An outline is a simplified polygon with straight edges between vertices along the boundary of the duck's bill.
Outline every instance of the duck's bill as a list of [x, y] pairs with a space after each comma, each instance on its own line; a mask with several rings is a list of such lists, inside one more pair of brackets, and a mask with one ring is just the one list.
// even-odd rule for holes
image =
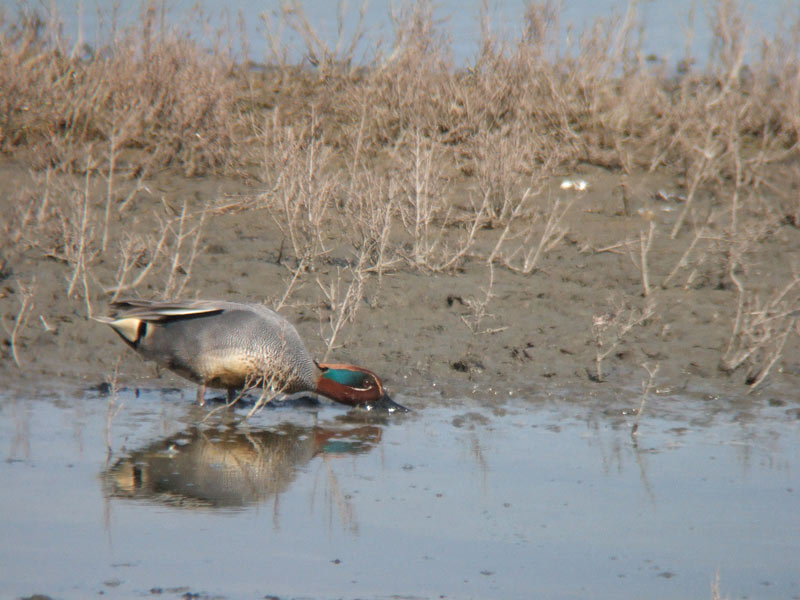
[[388, 394], [384, 394], [380, 399], [368, 403], [363, 406], [367, 410], [376, 410], [385, 411], [390, 413], [399, 412], [409, 412], [411, 410], [393, 401]]

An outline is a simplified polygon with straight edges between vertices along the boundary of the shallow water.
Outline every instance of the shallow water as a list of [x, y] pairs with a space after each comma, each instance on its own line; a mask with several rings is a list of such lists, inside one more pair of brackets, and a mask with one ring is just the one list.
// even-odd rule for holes
[[[637, 22], [643, 26], [642, 51], [664, 58], [671, 67], [684, 58], [687, 46], [702, 65], [711, 50], [713, 32], [707, 21], [714, 5], [693, 0], [563, 0], [554, 4], [560, 7], [559, 38], [563, 49], [576, 49], [579, 33], [588, 29], [598, 20], [621, 22], [629, 9], [635, 6]], [[308, 50], [300, 37], [276, 19], [282, 0], [230, 0], [224, 4], [201, 0], [171, 0], [163, 3], [156, 2], [159, 18], [162, 14], [168, 23], [188, 26], [195, 38], [214, 45], [218, 28], [233, 30], [233, 43], [238, 43], [239, 26], [236, 21], [240, 16], [251, 60], [270, 62], [269, 44], [262, 15], [269, 16], [273, 35], [277, 35], [292, 61], [300, 61]], [[327, 48], [337, 48], [340, 9], [344, 8], [342, 21], [343, 45], [347, 46], [356, 32], [361, 8], [365, 5], [362, 42], [356, 46], [355, 59], [359, 61], [374, 55], [374, 48], [380, 47], [389, 54], [394, 35], [390, 9], [412, 4], [395, 0], [324, 2], [316, 0], [299, 0], [310, 23]], [[94, 46], [108, 38], [112, 22], [123, 27], [141, 22], [142, 7], [139, 2], [121, 3], [115, 0], [50, 0], [64, 23], [62, 34], [71, 40], [82, 39]], [[460, 66], [473, 63], [480, 47], [482, 0], [440, 0], [433, 3], [434, 19], [449, 36], [455, 63]], [[783, 25], [798, 16], [791, 0], [771, 0], [758, 3], [741, 2], [743, 19], [748, 26], [748, 61], [756, 56], [762, 35], [773, 37]], [[488, 16], [496, 37], [514, 39], [520, 36], [528, 0], [497, 0], [489, 2]], [[198, 6], [207, 19], [202, 26], [194, 23], [192, 10]]]
[[391, 598], [711, 598], [710, 586], [718, 574], [721, 594], [730, 598], [800, 598], [800, 510], [800, 456], [798, 408], [777, 399], [763, 405], [713, 398], [701, 404], [677, 398], [656, 398], [642, 419], [636, 440], [630, 434], [633, 417], [577, 399], [488, 403], [470, 399], [442, 402], [404, 396], [396, 398], [416, 410], [408, 415], [374, 416], [327, 405], [279, 407], [262, 411], [243, 426], [241, 414], [218, 413], [201, 422], [207, 411], [191, 404], [192, 392], [123, 390], [114, 403], [98, 393], [0, 397], [0, 439], [3, 491], [0, 495], [0, 580], [4, 598], [41, 593], [58, 598], [83, 598], [104, 594], [114, 598], [171, 597]]

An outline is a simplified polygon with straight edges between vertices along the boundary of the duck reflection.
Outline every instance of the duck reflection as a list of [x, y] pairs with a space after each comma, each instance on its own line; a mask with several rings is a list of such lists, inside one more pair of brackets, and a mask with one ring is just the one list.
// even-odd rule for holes
[[202, 429], [195, 427], [141, 449], [118, 461], [103, 474], [106, 496], [143, 499], [167, 505], [183, 507], [236, 508], [260, 503], [287, 490], [301, 468], [317, 456], [331, 457], [367, 453], [381, 441], [382, 429], [374, 424], [344, 427], [307, 426], [285, 423], [268, 430], [248, 431], [224, 428]]

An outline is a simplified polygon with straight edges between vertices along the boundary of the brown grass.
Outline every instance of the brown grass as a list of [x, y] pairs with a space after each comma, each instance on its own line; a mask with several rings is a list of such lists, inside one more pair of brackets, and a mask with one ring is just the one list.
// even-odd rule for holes
[[22, 152], [40, 168], [52, 167], [68, 171], [84, 171], [87, 155], [126, 167], [129, 172], [148, 171], [172, 165], [178, 166], [188, 175], [222, 167], [229, 161], [229, 152], [234, 140], [236, 79], [232, 77], [233, 63], [222, 49], [206, 52], [177, 30], [157, 30], [155, 3], [145, 7], [139, 25], [120, 33], [109, 45], [99, 49], [71, 48], [58, 38], [59, 24], [36, 13], [20, 9], [14, 21], [0, 21], [0, 90], [0, 150], [7, 153]]
[[[684, 199], [668, 232], [651, 227], [618, 245], [629, 249], [648, 307], [656, 306], [659, 293], [677, 284], [688, 289], [704, 278], [738, 291], [730, 343], [721, 362], [728, 372], [747, 364], [751, 386], [761, 382], [796, 329], [796, 278], [764, 301], [739, 275], [752, 261], [759, 242], [782, 226], [800, 224], [798, 196], [784, 185], [788, 165], [797, 160], [800, 135], [800, 21], [782, 29], [745, 64], [747, 30], [737, 0], [718, 0], [713, 11], [714, 49], [704, 65], [673, 73], [669, 65], [644, 59], [633, 13], [589, 27], [566, 52], [559, 51], [556, 2], [530, 2], [518, 39], [501, 39], [484, 18], [479, 55], [465, 68], [454, 67], [445, 26], [434, 22], [431, 3], [420, 0], [394, 16], [395, 45], [356, 64], [355, 49], [363, 31], [360, 26], [352, 39], [326, 46], [297, 6], [287, 5], [276, 19], [300, 34], [311, 66], [290, 64], [276, 37], [272, 38], [273, 62], [258, 69], [234, 60], [226, 45], [238, 32], [224, 32], [219, 45], [204, 49], [182, 29], [159, 23], [154, 2], [144, 6], [140, 21], [94, 49], [71, 47], [59, 37], [57, 21], [25, 9], [0, 16], [0, 152], [31, 166], [32, 186], [19, 192], [14, 212], [3, 217], [5, 257], [40, 252], [65, 264], [65, 294], [83, 301], [90, 316], [93, 299], [143, 290], [169, 297], [184, 293], [193, 262], [203, 253], [202, 234], [218, 215], [231, 210], [267, 210], [282, 232], [285, 243], [278, 261], [290, 267], [291, 277], [282, 305], [300, 279], [319, 282], [320, 300], [332, 313], [322, 324], [329, 351], [354, 318], [367, 279], [401, 267], [428, 272], [454, 271], [473, 259], [486, 264], [490, 275], [485, 300], [475, 302], [469, 326], [477, 330], [492, 297], [495, 267], [530, 275], [564, 239], [581, 240], [571, 213], [577, 196], [553, 196], [545, 184], [554, 176], [588, 163], [626, 176], [635, 171], [668, 172], [682, 178]], [[144, 197], [159, 205], [147, 186], [153, 176], [167, 168], [192, 176], [207, 173], [240, 176], [258, 187], [259, 193], [219, 205], [160, 206], [145, 222], [136, 222], [126, 209]], [[596, 319], [596, 380], [603, 381], [602, 362], [628, 329], [650, 318], [651, 310], [631, 311]], [[348, 247], [347, 273], [325, 282], [311, 274], [342, 245]], [[647, 259], [667, 247], [678, 258], [668, 273], [652, 274]], [[128, 219], [128, 227], [114, 238], [109, 223]], [[114, 278], [96, 269], [100, 261], [117, 265]], [[630, 214], [627, 184], [622, 181], [625, 216]], [[800, 172], [795, 166], [788, 179], [797, 182]], [[282, 25], [268, 20], [268, 33]]]
[[[59, 25], [36, 13], [22, 11], [0, 22], [0, 131], [0, 149], [7, 153], [35, 150], [41, 165], [83, 172], [87, 151], [97, 160], [120, 161], [133, 171], [178, 166], [190, 175], [209, 170], [241, 169], [260, 164], [258, 128], [267, 119], [298, 134], [311, 127], [315, 141], [342, 154], [352, 178], [355, 169], [391, 153], [439, 144], [450, 151], [437, 155], [437, 161], [483, 177], [484, 185], [499, 187], [520, 174], [581, 161], [617, 168], [676, 166], [685, 173], [688, 190], [686, 214], [699, 187], [724, 177], [737, 183], [749, 182], [762, 164], [784, 158], [796, 149], [800, 127], [799, 59], [794, 51], [800, 32], [796, 27], [763, 44], [753, 62], [744, 65], [746, 29], [736, 0], [719, 0], [714, 13], [715, 46], [705, 68], [672, 76], [667, 65], [645, 61], [630, 16], [594, 26], [580, 35], [578, 44], [561, 55], [556, 50], [558, 13], [553, 2], [530, 3], [519, 40], [501, 40], [485, 23], [480, 55], [465, 69], [454, 68], [444, 29], [435, 25], [430, 4], [420, 0], [395, 17], [396, 42], [387, 54], [368, 57], [367, 66], [354, 68], [354, 41], [327, 48], [298, 8], [286, 12], [285, 19], [308, 42], [307, 55], [316, 68], [278, 63], [256, 71], [236, 64], [224, 44], [204, 50], [181, 29], [159, 25], [154, 3], [144, 7], [139, 24], [117, 34], [100, 49], [72, 49], [56, 35]], [[498, 150], [504, 164], [492, 164], [488, 150]]]

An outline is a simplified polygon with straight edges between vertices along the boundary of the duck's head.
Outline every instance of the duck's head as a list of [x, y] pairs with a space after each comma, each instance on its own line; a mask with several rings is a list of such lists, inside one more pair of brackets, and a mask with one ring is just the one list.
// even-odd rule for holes
[[377, 375], [366, 369], [354, 365], [344, 364], [321, 364], [314, 362], [321, 372], [317, 380], [316, 392], [330, 399], [343, 404], [362, 407], [368, 410], [378, 409], [386, 410], [390, 412], [408, 412], [408, 409], [394, 402], [384, 390], [381, 382]]

